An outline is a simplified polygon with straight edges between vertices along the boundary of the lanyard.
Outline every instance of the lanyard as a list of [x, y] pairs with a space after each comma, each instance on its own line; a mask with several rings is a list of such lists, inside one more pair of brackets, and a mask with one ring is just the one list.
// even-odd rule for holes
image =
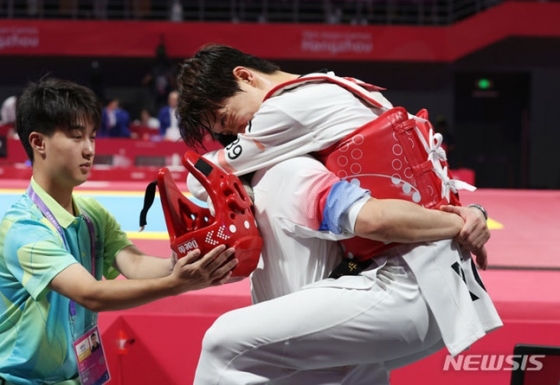
[[[56, 219], [53, 214], [43, 201], [37, 194], [30, 185], [28, 188], [27, 193], [33, 202], [40, 210], [47, 219], [56, 229], [62, 238], [66, 250], [70, 253], [72, 253], [68, 244], [63, 230], [59, 223]], [[87, 225], [90, 238], [90, 244], [91, 266], [92, 274], [95, 279], [95, 244], [94, 246], [95, 238], [94, 226], [91, 220], [83, 210], [82, 212]], [[70, 299], [69, 307], [69, 311], [71, 318], [71, 323], [76, 315], [76, 305], [74, 301]]]
[[[50, 210], [37, 194], [36, 194], [31, 185], [30, 185], [27, 192], [34, 204], [38, 205], [37, 206], [43, 214], [56, 229], [62, 238], [66, 249], [70, 254], [71, 251], [66, 239], [64, 232], [62, 228]], [[95, 278], [95, 234], [93, 224], [91, 220], [84, 211], [83, 213], [84, 219], [87, 225], [90, 238], [90, 253], [92, 261], [91, 264], [92, 274]]]

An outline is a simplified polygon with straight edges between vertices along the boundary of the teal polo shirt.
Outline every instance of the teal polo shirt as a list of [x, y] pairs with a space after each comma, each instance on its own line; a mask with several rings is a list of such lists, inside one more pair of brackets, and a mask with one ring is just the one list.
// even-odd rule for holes
[[29, 385], [58, 382], [78, 376], [77, 365], [72, 343], [96, 322], [96, 315], [76, 303], [76, 316], [70, 317], [69, 299], [49, 289], [48, 285], [57, 274], [74, 263], [79, 263], [92, 273], [92, 266], [90, 233], [83, 215], [84, 211], [93, 223], [95, 238], [95, 274], [97, 279], [114, 279], [120, 273], [112, 266], [116, 255], [124, 248], [132, 244], [113, 216], [94, 199], [75, 195], [72, 199], [77, 217], [67, 212], [32, 179], [31, 187], [52, 213], [62, 229], [69, 249], [67, 250], [61, 236], [26, 193], [7, 211], [0, 225], [0, 377], [17, 385]]

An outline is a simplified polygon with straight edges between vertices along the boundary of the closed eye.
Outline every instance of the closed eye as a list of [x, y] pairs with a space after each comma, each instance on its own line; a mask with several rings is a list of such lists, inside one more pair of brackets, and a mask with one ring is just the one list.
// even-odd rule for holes
[[80, 140], [84, 137], [85, 131], [85, 127], [81, 126], [78, 125], [71, 128], [71, 129], [69, 132], [69, 136], [74, 139], [76, 140]]

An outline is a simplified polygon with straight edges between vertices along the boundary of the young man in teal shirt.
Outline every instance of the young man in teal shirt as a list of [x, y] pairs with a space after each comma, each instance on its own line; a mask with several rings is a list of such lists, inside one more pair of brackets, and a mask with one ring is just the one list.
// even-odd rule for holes
[[[33, 174], [28, 190], [6, 213], [0, 225], [0, 367], [0, 384], [26, 385], [45, 384], [80, 384], [76, 341], [82, 341], [96, 326], [97, 312], [129, 308], [165, 297], [224, 283], [229, 279], [238, 260], [230, 259], [234, 250], [219, 246], [202, 257], [197, 249], [182, 259], [151, 257], [138, 250], [126, 236], [113, 216], [94, 199], [73, 195], [73, 189], [86, 181], [90, 175], [95, 151], [95, 138], [101, 117], [101, 110], [95, 95], [91, 90], [68, 81], [47, 78], [28, 86], [19, 99], [17, 113], [17, 133], [33, 165]], [[127, 280], [112, 280], [122, 273]]]

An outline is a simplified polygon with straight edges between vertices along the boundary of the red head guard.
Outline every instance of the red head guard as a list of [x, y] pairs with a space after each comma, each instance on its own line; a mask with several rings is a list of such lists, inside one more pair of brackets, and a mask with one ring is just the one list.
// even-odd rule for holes
[[263, 243], [250, 207], [252, 202], [241, 182], [237, 177], [224, 171], [196, 153], [188, 150], [182, 160], [185, 167], [203, 185], [212, 201], [215, 209], [215, 217], [211, 214], [209, 209], [200, 206], [189, 199], [179, 190], [167, 168], [162, 168], [159, 172], [157, 182], [160, 193], [160, 197], [172, 248], [180, 259], [190, 251], [199, 248], [203, 255], [220, 244], [235, 248], [235, 257], [240, 261], [233, 271], [231, 282], [240, 280], [248, 276], [256, 267], [260, 257], [260, 253]]

